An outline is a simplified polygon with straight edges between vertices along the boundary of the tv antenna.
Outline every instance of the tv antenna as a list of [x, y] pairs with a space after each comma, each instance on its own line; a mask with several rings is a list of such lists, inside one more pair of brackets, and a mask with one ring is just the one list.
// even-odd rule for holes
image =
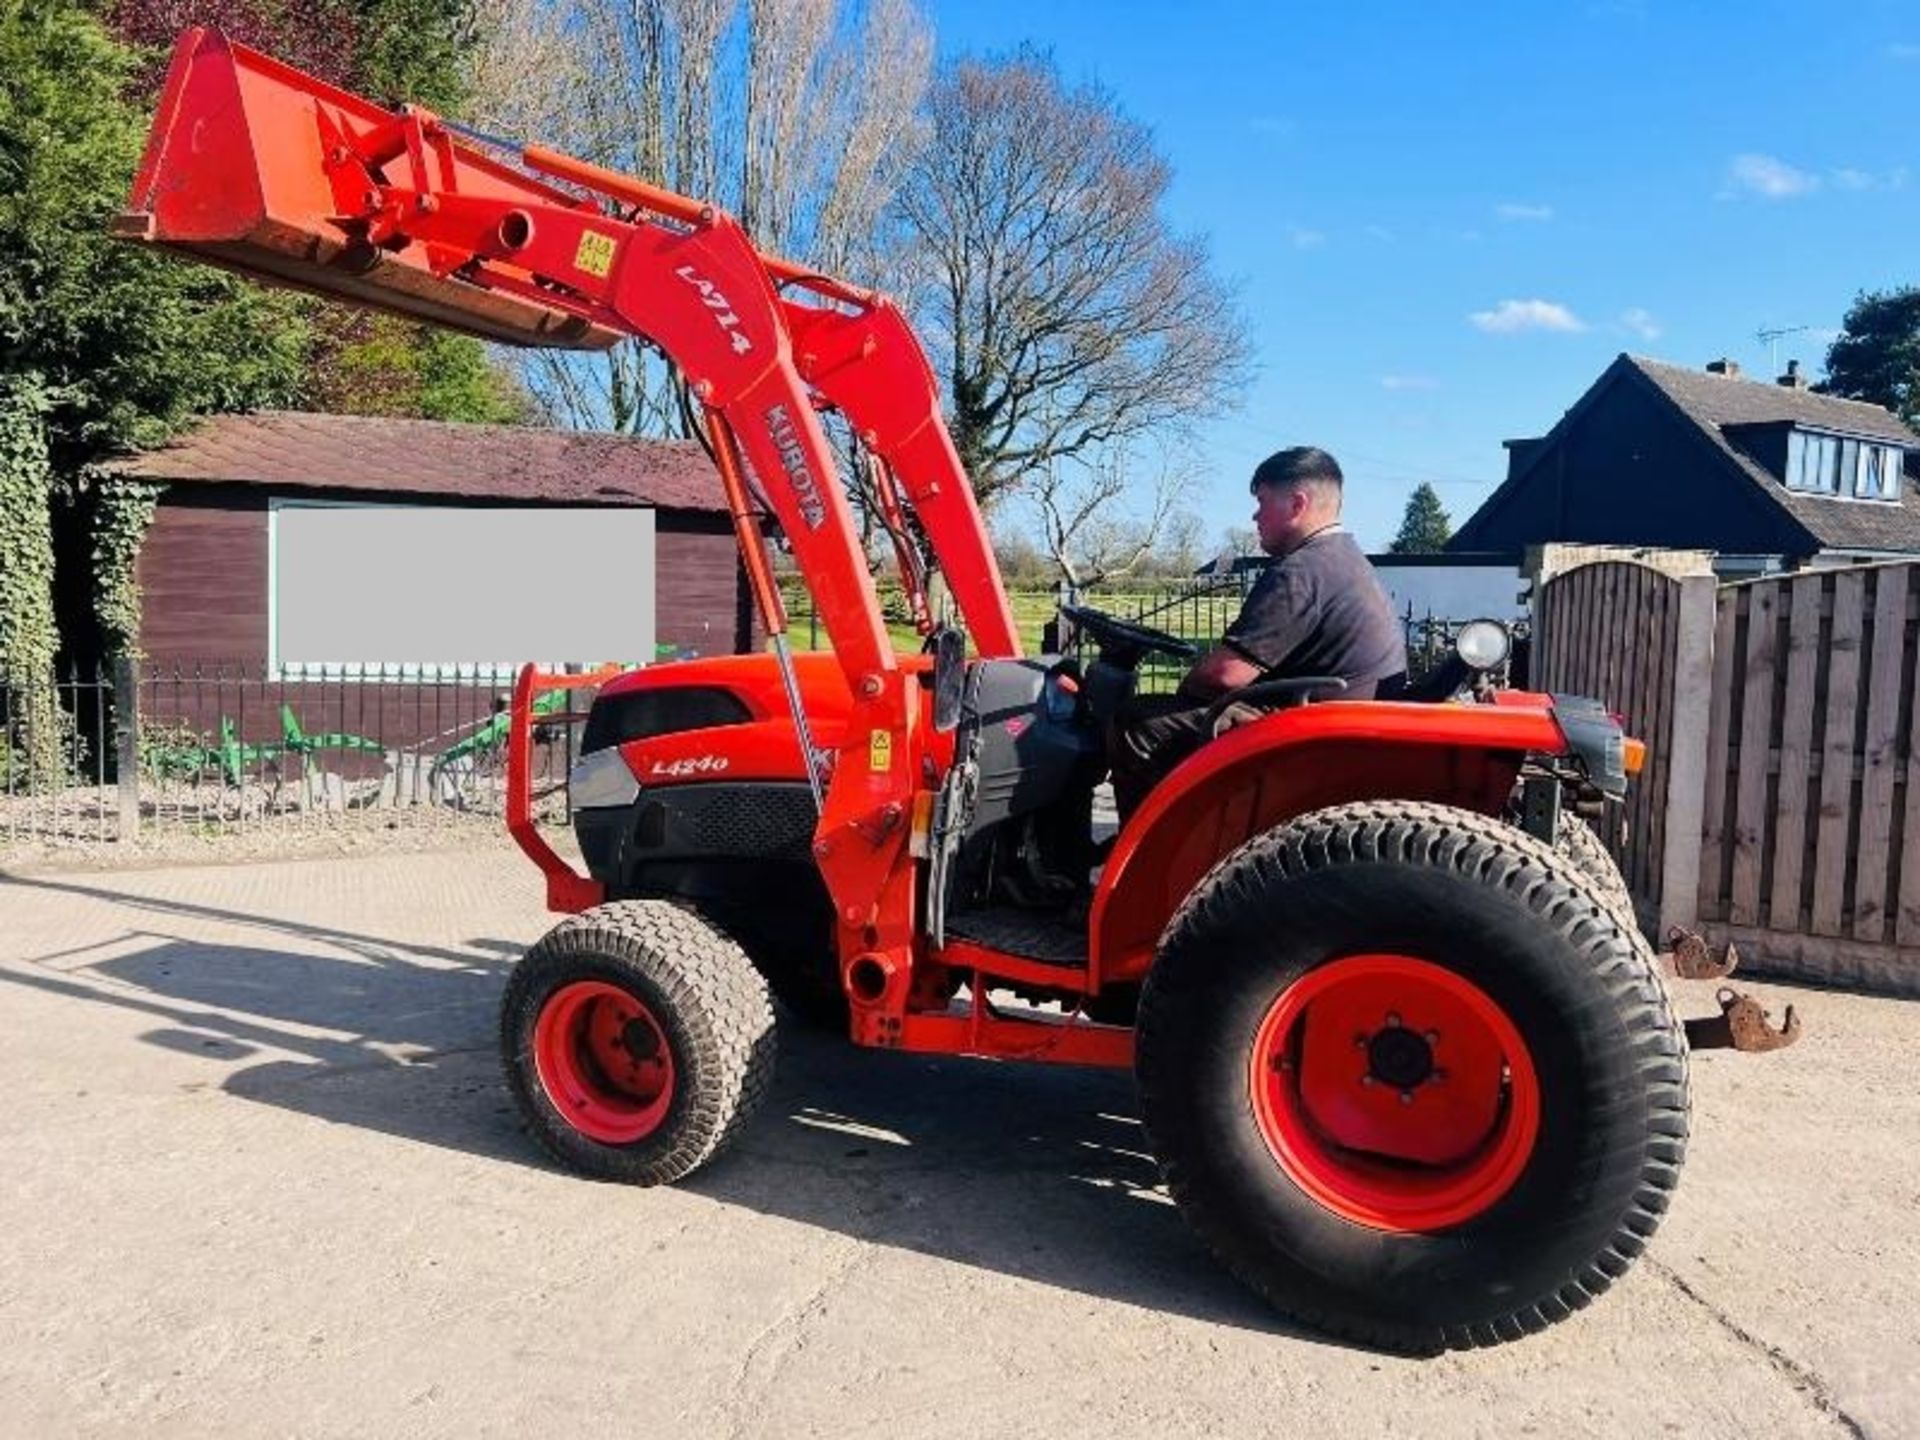
[[1807, 325], [1796, 325], [1780, 327], [1763, 327], [1757, 331], [1755, 337], [1758, 342], [1770, 347], [1770, 372], [1777, 374], [1779, 369], [1778, 352], [1778, 341], [1785, 336], [1806, 332], [1813, 328]]

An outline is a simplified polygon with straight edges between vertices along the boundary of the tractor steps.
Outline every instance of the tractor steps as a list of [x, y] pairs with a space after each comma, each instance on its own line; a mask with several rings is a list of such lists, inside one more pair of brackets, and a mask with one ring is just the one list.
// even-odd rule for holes
[[1084, 920], [1011, 907], [1002, 907], [968, 911], [950, 916], [946, 924], [947, 938], [963, 940], [1050, 966], [1079, 969], [1087, 963], [1087, 940]]

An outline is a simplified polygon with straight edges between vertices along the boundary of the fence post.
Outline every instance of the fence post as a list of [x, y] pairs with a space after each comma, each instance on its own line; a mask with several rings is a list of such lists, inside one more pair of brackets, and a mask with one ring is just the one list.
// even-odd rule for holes
[[1663, 938], [1672, 927], [1694, 928], [1699, 918], [1699, 881], [1704, 841], [1703, 819], [1708, 771], [1708, 735], [1713, 696], [1714, 654], [1718, 583], [1711, 573], [1682, 577], [1680, 584], [1669, 745], [1660, 902], [1659, 933]]
[[138, 678], [138, 663], [130, 656], [120, 654], [113, 663], [113, 697], [117, 762], [118, 818], [118, 840], [123, 843], [137, 839], [140, 827]]

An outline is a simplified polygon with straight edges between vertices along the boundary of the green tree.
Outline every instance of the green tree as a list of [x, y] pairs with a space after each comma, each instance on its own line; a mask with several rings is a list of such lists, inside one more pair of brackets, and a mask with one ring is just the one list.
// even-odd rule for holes
[[379, 100], [408, 100], [446, 111], [466, 98], [465, 76], [475, 33], [476, 0], [95, 0], [94, 6], [112, 35], [138, 52], [134, 80], [144, 93], [156, 93], [172, 46], [180, 32], [192, 26], [217, 27], [233, 39], [346, 88], [369, 91]]
[[1844, 318], [1842, 334], [1830, 346], [1826, 361], [1828, 376], [1819, 388], [1822, 392], [1882, 405], [1910, 425], [1920, 423], [1920, 286], [1906, 286], [1884, 292], [1860, 292]]
[[98, 495], [77, 483], [89, 464], [112, 450], [155, 442], [192, 413], [288, 401], [296, 393], [306, 334], [292, 303], [206, 268], [186, 266], [108, 237], [107, 225], [124, 201], [145, 134], [144, 118], [124, 98], [135, 58], [73, 0], [11, 0], [0, 7], [0, 413], [0, 663], [14, 686], [43, 684], [57, 644], [49, 599], [55, 499], [72, 500], [68, 523], [86, 524]]
[[1396, 554], [1418, 554], [1439, 552], [1444, 549], [1452, 535], [1450, 520], [1438, 496], [1430, 484], [1423, 482], [1410, 495], [1398, 534], [1389, 547], [1389, 552]]
[[429, 325], [367, 311], [331, 307], [320, 321], [334, 347], [328, 361], [311, 375], [304, 404], [332, 413], [486, 423], [529, 423], [539, 414], [532, 398], [506, 368], [490, 359], [481, 342]]
[[57, 775], [62, 751], [54, 694], [49, 684], [56, 646], [53, 612], [53, 551], [49, 514], [44, 391], [29, 378], [0, 375], [0, 690], [8, 700], [5, 731], [0, 734], [0, 794], [20, 788], [40, 788]]

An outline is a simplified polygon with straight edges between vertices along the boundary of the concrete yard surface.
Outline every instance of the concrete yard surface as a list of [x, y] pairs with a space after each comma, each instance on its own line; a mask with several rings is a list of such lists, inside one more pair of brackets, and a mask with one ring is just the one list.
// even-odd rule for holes
[[[1128, 1075], [867, 1054], [788, 1027], [773, 1098], [733, 1152], [679, 1188], [645, 1191], [586, 1182], [550, 1166], [520, 1132], [499, 1078], [494, 1005], [511, 959], [547, 926], [534, 870], [512, 852], [484, 851], [17, 877], [0, 883], [0, 1235], [0, 1433], [9, 1436], [1285, 1436], [1920, 1435], [1920, 1005], [1754, 985], [1771, 1006], [1797, 1001], [1808, 1028], [1798, 1048], [1772, 1057], [1695, 1056], [1695, 1135], [1677, 1203], [1646, 1258], [1593, 1308], [1531, 1341], [1426, 1361], [1401, 1360], [1325, 1340], [1276, 1318], [1214, 1265], [1155, 1186]], [[1712, 986], [1683, 986], [1687, 1013], [1708, 1012]]]

